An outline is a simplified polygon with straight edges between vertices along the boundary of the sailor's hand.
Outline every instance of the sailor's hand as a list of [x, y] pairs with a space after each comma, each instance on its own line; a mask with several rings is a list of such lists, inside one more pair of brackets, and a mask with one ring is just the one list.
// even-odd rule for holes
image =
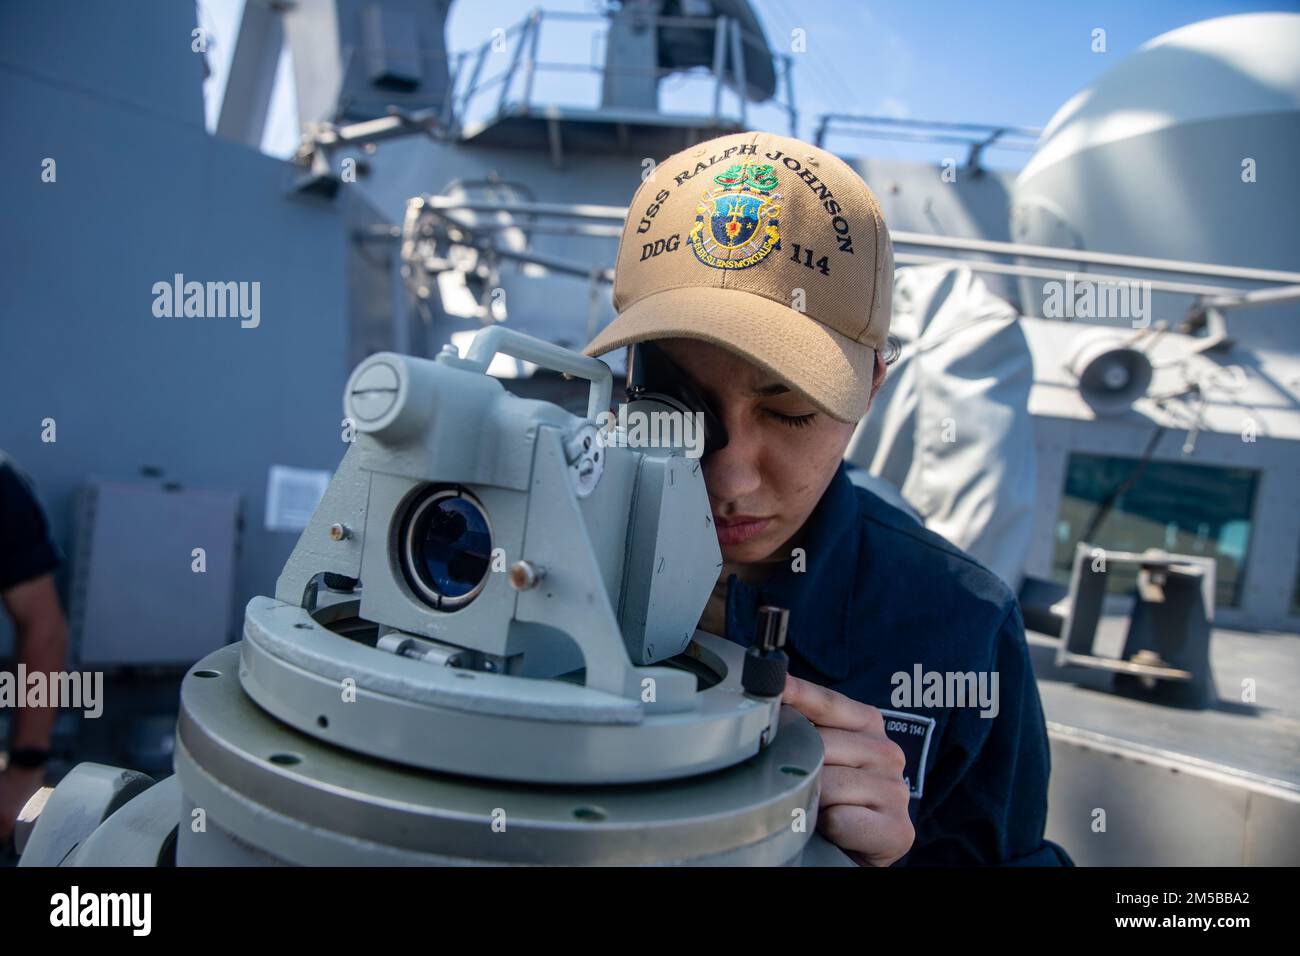
[[781, 702], [792, 706], [816, 726], [823, 740], [825, 751], [817, 829], [861, 865], [887, 866], [906, 854], [916, 836], [908, 813], [909, 791], [903, 777], [905, 762], [903, 751], [887, 737], [880, 710], [819, 685], [790, 676], [787, 681]]
[[10, 766], [0, 772], [0, 844], [4, 843], [10, 838], [19, 813], [28, 800], [43, 785], [43, 770]]

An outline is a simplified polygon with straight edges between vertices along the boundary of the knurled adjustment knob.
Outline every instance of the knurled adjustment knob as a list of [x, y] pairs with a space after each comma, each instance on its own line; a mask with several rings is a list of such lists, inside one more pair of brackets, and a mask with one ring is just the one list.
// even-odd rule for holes
[[742, 672], [742, 686], [746, 694], [761, 697], [779, 697], [784, 690], [788, 666], [788, 658], [782, 649], [785, 645], [788, 620], [788, 609], [765, 605], [758, 609], [758, 629], [755, 643], [746, 651]]

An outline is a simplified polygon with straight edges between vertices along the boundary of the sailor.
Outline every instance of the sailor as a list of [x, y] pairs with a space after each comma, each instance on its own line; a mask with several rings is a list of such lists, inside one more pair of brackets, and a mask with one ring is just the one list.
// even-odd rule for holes
[[[50, 540], [46, 520], [29, 482], [4, 453], [0, 451], [0, 603], [13, 623], [15, 634], [15, 656], [18, 672], [55, 672], [64, 666], [68, 630], [52, 575], [60, 561]], [[6, 854], [17, 817], [27, 800], [42, 786], [57, 711], [52, 707], [21, 707], [10, 710], [7, 760], [0, 772], [0, 859]]]
[[1048, 739], [1017, 600], [1001, 579], [902, 511], [852, 483], [842, 455], [884, 381], [894, 265], [889, 235], [876, 197], [855, 171], [838, 157], [797, 139], [752, 130], [711, 140], [666, 159], [638, 188], [619, 248], [613, 293], [617, 316], [585, 349], [592, 356], [630, 345], [633, 364], [670, 372], [656, 387], [699, 402], [710, 429], [702, 465], [724, 563], [700, 627], [746, 646], [753, 640], [760, 605], [787, 607], [790, 675], [783, 699], [818, 727], [826, 749], [817, 828], [859, 864], [1070, 864], [1064, 851], [1044, 839], [1049, 769]]

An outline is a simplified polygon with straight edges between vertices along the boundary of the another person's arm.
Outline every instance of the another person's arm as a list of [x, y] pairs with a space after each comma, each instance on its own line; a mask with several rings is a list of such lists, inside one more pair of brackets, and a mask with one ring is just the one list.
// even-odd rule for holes
[[[59, 562], [49, 539], [45, 517], [27, 485], [9, 465], [0, 463], [0, 601], [13, 624], [15, 635], [15, 662], [24, 666], [26, 672], [57, 672], [63, 668], [67, 649], [67, 629], [52, 572]], [[53, 707], [31, 708], [21, 707], [10, 710], [9, 763], [0, 774], [0, 842], [8, 839], [21, 806], [44, 782], [44, 766], [24, 766], [12, 758], [13, 753], [49, 751], [57, 709]]]
[[[0, 594], [5, 608], [14, 623], [16, 636], [16, 660], [24, 665], [27, 673], [60, 671], [66, 657], [67, 629], [52, 575], [46, 574], [38, 578], [23, 582]], [[12, 761], [0, 774], [0, 841], [8, 838], [20, 810], [30, 796], [44, 783], [44, 766], [17, 766]], [[57, 709], [53, 707], [30, 708], [22, 707], [11, 711], [10, 754], [26, 750], [49, 751]]]

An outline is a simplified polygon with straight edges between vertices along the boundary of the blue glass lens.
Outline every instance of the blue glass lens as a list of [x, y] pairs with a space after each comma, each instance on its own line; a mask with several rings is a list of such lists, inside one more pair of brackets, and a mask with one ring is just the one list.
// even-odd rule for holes
[[491, 537], [485, 516], [473, 502], [461, 497], [447, 497], [439, 500], [425, 509], [414, 532], [413, 549], [418, 569], [426, 584], [442, 596], [454, 599], [466, 595], [476, 587], [488, 571], [491, 547]]

